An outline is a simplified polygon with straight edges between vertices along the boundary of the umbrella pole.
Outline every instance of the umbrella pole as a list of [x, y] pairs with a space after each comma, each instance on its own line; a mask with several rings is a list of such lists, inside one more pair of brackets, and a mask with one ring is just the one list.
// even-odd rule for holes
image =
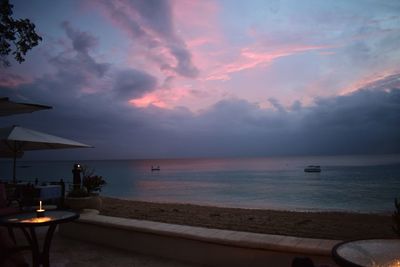
[[16, 152], [14, 153], [13, 166], [13, 182], [15, 185], [16, 181]]
[[14, 147], [13, 151], [14, 149], [13, 153], [14, 151], [13, 160], [13, 183], [16, 184], [16, 166], [17, 150], [17, 145], [15, 140], [14, 143]]

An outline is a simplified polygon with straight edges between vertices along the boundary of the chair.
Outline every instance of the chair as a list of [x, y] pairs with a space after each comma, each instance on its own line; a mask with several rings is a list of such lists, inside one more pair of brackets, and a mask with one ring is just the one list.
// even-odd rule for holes
[[38, 192], [35, 188], [33, 184], [28, 183], [28, 184], [18, 187], [19, 204], [21, 209], [31, 208], [33, 206], [37, 205], [38, 201]]
[[18, 208], [12, 207], [10, 207], [11, 202], [9, 200], [7, 196], [6, 187], [4, 183], [0, 183], [0, 216], [9, 214], [16, 213], [19, 211]]
[[[15, 207], [10, 207], [9, 205], [10, 203], [7, 198], [6, 188], [4, 183], [0, 183], [0, 216], [3, 216], [19, 212], [19, 209]], [[7, 228], [9, 235], [16, 244], [16, 242], [15, 237], [12, 228]]]
[[[28, 266], [24, 259], [18, 256], [17, 254], [21, 249], [16, 247], [16, 241], [14, 233], [12, 228], [0, 227], [0, 266]], [[7, 198], [6, 187], [4, 183], [0, 183], [0, 216], [3, 216], [19, 212], [18, 208], [9, 206], [10, 202]]]

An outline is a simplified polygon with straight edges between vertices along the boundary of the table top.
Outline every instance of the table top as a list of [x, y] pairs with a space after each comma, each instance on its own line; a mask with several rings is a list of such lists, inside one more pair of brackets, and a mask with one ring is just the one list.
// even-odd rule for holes
[[44, 217], [37, 217], [36, 212], [19, 213], [2, 217], [0, 219], [0, 225], [16, 227], [23, 226], [44, 226], [53, 224], [57, 224], [71, 221], [79, 218], [79, 214], [75, 212], [70, 211], [58, 210], [46, 210]]
[[371, 239], [367, 240], [360, 240], [345, 242], [343, 242], [335, 246], [332, 251], [332, 255], [334, 259], [340, 266], [359, 267], [400, 267], [400, 239]]

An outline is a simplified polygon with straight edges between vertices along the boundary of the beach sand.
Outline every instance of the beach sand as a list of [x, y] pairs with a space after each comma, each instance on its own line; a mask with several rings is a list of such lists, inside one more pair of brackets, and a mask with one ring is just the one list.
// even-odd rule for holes
[[342, 240], [376, 238], [396, 238], [392, 228], [393, 223], [390, 215], [368, 214], [329, 212], [299, 212], [256, 209], [224, 208], [219, 207], [184, 204], [157, 203], [137, 201], [125, 200], [107, 197], [102, 197], [103, 204], [101, 212], [102, 215], [130, 218], [186, 225], [260, 233], [284, 235], [303, 237]]

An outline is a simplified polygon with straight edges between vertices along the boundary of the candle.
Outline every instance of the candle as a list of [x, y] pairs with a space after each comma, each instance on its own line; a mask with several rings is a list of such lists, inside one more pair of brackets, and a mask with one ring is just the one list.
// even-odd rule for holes
[[40, 209], [36, 210], [37, 217], [44, 217], [45, 211], [46, 210], [42, 209], [42, 201], [39, 201], [39, 208]]

